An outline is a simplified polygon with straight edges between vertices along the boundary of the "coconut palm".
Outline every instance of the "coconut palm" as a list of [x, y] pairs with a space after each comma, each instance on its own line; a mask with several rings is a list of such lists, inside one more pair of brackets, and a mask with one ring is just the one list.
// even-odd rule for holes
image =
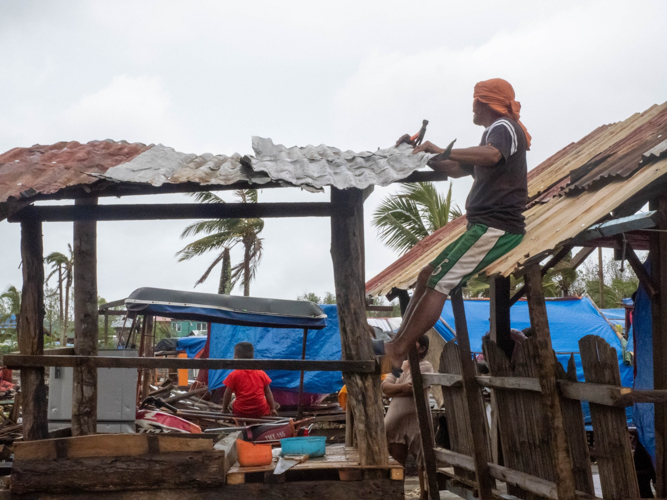
[[451, 201], [452, 189], [451, 181], [446, 197], [442, 195], [431, 182], [425, 182], [405, 185], [397, 195], [392, 195], [384, 199], [375, 211], [373, 218], [373, 224], [378, 230], [380, 239], [389, 247], [403, 254], [427, 236], [439, 229], [455, 218], [461, 216], [461, 209]]
[[[60, 306], [59, 315], [60, 324], [62, 329], [61, 336], [61, 345], [65, 346], [67, 339], [68, 317], [70, 292], [73, 278], [73, 269], [74, 263], [72, 246], [68, 244], [69, 257], [62, 253], [58, 252], [52, 252], [45, 258], [45, 262], [52, 266], [51, 273], [47, 276], [46, 280], [47, 284], [51, 277], [58, 273], [58, 279], [59, 305]], [[63, 291], [64, 293], [64, 302], [63, 299]]]
[[2, 307], [0, 310], [0, 324], [4, 323], [11, 319], [12, 315], [16, 318], [16, 328], [17, 340], [20, 329], [21, 291], [14, 286], [10, 285], [4, 293], [0, 295], [0, 302], [2, 302]]
[[[176, 254], [181, 262], [212, 251], [219, 252], [217, 256], [205, 272], [195, 284], [195, 287], [205, 281], [215, 266], [222, 261], [222, 265], [218, 293], [229, 293], [240, 280], [243, 287], [244, 296], [250, 296], [250, 283], [255, 277], [262, 255], [262, 239], [258, 237], [264, 226], [263, 219], [219, 219], [198, 221], [186, 227], [180, 238], [204, 234], [205, 236], [187, 245]], [[257, 190], [236, 190], [235, 195], [243, 203], [257, 203]], [[193, 195], [198, 202], [205, 203], [225, 203], [220, 197], [210, 192], [201, 192]], [[243, 246], [243, 260], [232, 268], [230, 250], [239, 243]]]

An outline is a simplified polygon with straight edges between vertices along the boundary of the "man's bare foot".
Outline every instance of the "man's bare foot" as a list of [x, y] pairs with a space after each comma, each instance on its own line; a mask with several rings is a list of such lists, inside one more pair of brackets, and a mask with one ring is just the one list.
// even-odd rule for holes
[[391, 342], [386, 342], [384, 348], [385, 346], [385, 356], [390, 360], [392, 367], [401, 369], [403, 362], [406, 358], [406, 354], [399, 352], [397, 347], [395, 343]]

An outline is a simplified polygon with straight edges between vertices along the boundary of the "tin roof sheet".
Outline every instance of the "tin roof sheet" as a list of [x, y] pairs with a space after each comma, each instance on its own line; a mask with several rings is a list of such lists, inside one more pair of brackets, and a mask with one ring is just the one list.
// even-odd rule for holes
[[[569, 145], [529, 172], [528, 177], [529, 202], [526, 212], [526, 234], [520, 245], [484, 270], [489, 275], [498, 274], [509, 275], [531, 258], [547, 254], [598, 221], [649, 184], [667, 173], [667, 160], [665, 150], [661, 145], [667, 137], [667, 103], [634, 115], [626, 121], [600, 127], [576, 143]], [[386, 295], [393, 287], [405, 289], [413, 284], [421, 268], [430, 262], [465, 230], [465, 218], [461, 217], [429, 236], [387, 268], [366, 283], [366, 293], [375, 296]], [[594, 159], [597, 163], [576, 183], [572, 182], [570, 174]]]
[[289, 147], [274, 144], [271, 139], [253, 137], [252, 144], [256, 156], [248, 156], [243, 159], [254, 171], [267, 173], [273, 181], [283, 181], [295, 185], [321, 189], [326, 186], [333, 186], [340, 189], [355, 188], [363, 189], [372, 185], [385, 186], [404, 178], [416, 170], [425, 167], [427, 162], [433, 155], [424, 153], [412, 154], [413, 148], [405, 144], [371, 152], [361, 152], [345, 151], [324, 145], [300, 147]]

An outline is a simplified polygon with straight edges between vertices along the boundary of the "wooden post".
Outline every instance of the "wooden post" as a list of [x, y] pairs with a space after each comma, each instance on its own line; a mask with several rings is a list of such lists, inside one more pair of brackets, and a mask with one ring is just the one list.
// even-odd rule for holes
[[[334, 207], [331, 223], [331, 252], [333, 264], [343, 359], [348, 360], [373, 360], [374, 356], [370, 337], [368, 333], [365, 310], [364, 263], [363, 192], [357, 189], [340, 190], [331, 187], [331, 200]], [[379, 374], [348, 373], [344, 374], [348, 392], [348, 404], [352, 409], [361, 465], [386, 465], [388, 461], [388, 452], [384, 421], [384, 416]]]
[[[43, 354], [44, 289], [44, 278], [42, 224], [40, 220], [27, 220], [21, 221], [21, 247], [23, 283], [20, 316], [20, 329], [18, 338], [20, 354], [39, 355]], [[47, 408], [47, 401], [43, 367], [35, 368], [22, 368], [20, 372], [21, 388], [23, 435], [23, 440], [34, 440], [48, 438]]]
[[[300, 377], [299, 392], [298, 401], [297, 420], [301, 420], [303, 417], [303, 400], [302, 402], [303, 395], [303, 391], [305, 372], [302, 370], [300, 373]], [[306, 356], [307, 338], [308, 330], [307, 328], [303, 330], [302, 353], [302, 359], [305, 360]]]
[[511, 358], [514, 346], [510, 334], [510, 277], [499, 276], [492, 279], [490, 286], [490, 339], [496, 343], [503, 351], [510, 360]]
[[431, 413], [424, 389], [423, 377], [420, 371], [419, 362], [420, 364], [419, 356], [415, 346], [412, 346], [409, 351], [409, 359], [413, 388], [413, 394], [417, 411], [424, 464], [424, 468], [428, 490], [428, 495], [430, 500], [439, 500], [440, 497], [437, 476], [437, 464], [434, 450], [435, 444]]
[[494, 481], [490, 475], [489, 469], [487, 427], [486, 416], [478, 386], [475, 379], [476, 369], [471, 352], [463, 299], [461, 289], [456, 289], [450, 293], [460, 355], [462, 371], [462, 378], [467, 410], [472, 432], [475, 471], [479, 489], [479, 499], [484, 500], [491, 500]]
[[[667, 222], [659, 222], [658, 228], [663, 232], [649, 232], [650, 250], [651, 280], [658, 292], [652, 299], [652, 330], [654, 390], [667, 389], [667, 232]], [[654, 404], [655, 418], [656, 467], [656, 498], [667, 498], [667, 461], [665, 455], [667, 451], [667, 410], [664, 403]], [[667, 197], [663, 196], [659, 199], [650, 203], [650, 210], [660, 210], [667, 215]]]
[[105, 310], [104, 317], [104, 348], [106, 348], [107, 347], [108, 339], [109, 319], [108, 310]]
[[[154, 316], [147, 316], [145, 320], [146, 327], [145, 328], [144, 340], [143, 355], [146, 357], [154, 357], [153, 327], [154, 325]], [[142, 385], [141, 398], [142, 400], [148, 396], [150, 392], [150, 384], [152, 380], [152, 374], [155, 369], [143, 369], [142, 378]]]
[[598, 247], [598, 267], [599, 289], [600, 298], [599, 307], [601, 308], [605, 308], [604, 291], [604, 277], [603, 266], [602, 247]]
[[[98, 356], [98, 334], [97, 269], [96, 246], [97, 240], [96, 221], [78, 221], [73, 223], [74, 229], [74, 243], [73, 247], [74, 267], [73, 273], [74, 283], [74, 298], [75, 330], [74, 349], [76, 355]], [[73, 368], [72, 425], [72, 435], [76, 436], [96, 433], [97, 425], [97, 369], [93, 366], [82, 366]], [[97, 205], [97, 198], [76, 200], [74, 205]]]
[[538, 263], [528, 266], [525, 277], [530, 320], [536, 338], [540, 356], [539, 371], [539, 378], [542, 391], [552, 452], [557, 490], [559, 500], [575, 500], [575, 487], [571, 461], [568, 449], [557, 385], [555, 364], [557, 360], [552, 348], [546, 305], [542, 284], [542, 277]]

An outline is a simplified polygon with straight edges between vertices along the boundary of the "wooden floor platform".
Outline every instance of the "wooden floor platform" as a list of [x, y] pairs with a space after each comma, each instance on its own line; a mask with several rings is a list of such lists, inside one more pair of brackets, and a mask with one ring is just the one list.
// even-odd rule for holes
[[242, 467], [237, 463], [228, 470], [227, 477], [227, 485], [254, 483], [278, 483], [300, 481], [356, 481], [368, 478], [381, 479], [388, 479], [402, 483], [404, 478], [404, 468], [391, 458], [389, 464], [385, 466], [364, 466], [360, 465], [358, 450], [340, 445], [334, 445], [326, 447], [326, 456], [318, 458], [312, 458], [304, 463], [298, 464], [284, 473], [279, 475], [272, 474], [278, 461], [276, 457], [270, 465], [255, 467]]

